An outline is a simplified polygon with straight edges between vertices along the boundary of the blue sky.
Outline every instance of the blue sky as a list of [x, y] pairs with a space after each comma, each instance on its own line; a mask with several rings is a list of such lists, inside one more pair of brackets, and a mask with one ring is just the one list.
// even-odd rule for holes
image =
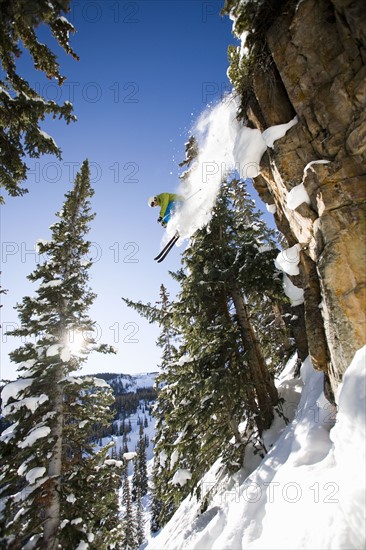
[[89, 314], [98, 324], [97, 338], [118, 347], [117, 356], [92, 355], [82, 372], [118, 372], [133, 373], [157, 370], [161, 351], [154, 346], [159, 328], [151, 326], [123, 304], [121, 297], [153, 302], [158, 300], [160, 284], [164, 283], [173, 296], [177, 288], [167, 271], [179, 268], [181, 248], [175, 249], [163, 264], [155, 264], [153, 258], [158, 251], [164, 230], [156, 223], [157, 210], [147, 208], [147, 197], [165, 191], [174, 192], [178, 185], [179, 163], [184, 157], [184, 146], [193, 123], [208, 103], [215, 103], [230, 86], [226, 75], [228, 45], [237, 43], [231, 33], [231, 20], [219, 16], [223, 2], [202, 0], [168, 1], [79, 0], [74, 2], [68, 18], [78, 31], [70, 40], [80, 58], [79, 62], [64, 54], [50, 38], [45, 29], [39, 29], [39, 37], [51, 45], [59, 57], [62, 73], [68, 77], [61, 89], [33, 69], [26, 53], [19, 62], [19, 70], [45, 97], [62, 102], [71, 99], [78, 121], [68, 126], [61, 121], [46, 120], [41, 127], [55, 139], [62, 150], [62, 161], [49, 157], [29, 160], [28, 194], [21, 198], [8, 198], [1, 212], [2, 252], [2, 286], [8, 290], [2, 310], [2, 378], [16, 378], [15, 365], [11, 365], [6, 354], [20, 343], [3, 333], [18, 323], [17, 314], [13, 307], [23, 296], [34, 293], [35, 287], [25, 278], [33, 270], [38, 259], [33, 250], [37, 239], [50, 237], [49, 227], [55, 220], [54, 213], [61, 208], [64, 193], [72, 186], [74, 174], [86, 157], [91, 163], [94, 190], [93, 207], [97, 214], [90, 233], [94, 262], [89, 283], [98, 296]]

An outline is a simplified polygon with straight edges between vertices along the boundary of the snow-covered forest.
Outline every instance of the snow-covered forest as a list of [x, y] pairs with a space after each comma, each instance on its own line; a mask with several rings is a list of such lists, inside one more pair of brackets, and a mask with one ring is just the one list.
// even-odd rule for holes
[[[90, 159], [83, 160], [61, 204], [55, 204], [49, 239], [37, 240], [40, 262], [27, 274], [35, 290], [15, 305], [20, 324], [7, 334], [20, 344], [8, 355], [17, 372], [16, 380], [2, 380], [0, 427], [0, 546], [12, 550], [138, 550], [228, 550], [249, 549], [360, 550], [365, 547], [366, 385], [364, 199], [364, 134], [361, 125], [366, 99], [361, 89], [365, 71], [366, 47], [360, 3], [302, 0], [298, 2], [225, 0], [221, 16], [230, 19], [237, 45], [228, 47], [228, 74], [232, 89], [204, 109], [189, 130], [175, 191], [182, 197], [167, 225], [163, 245], [176, 235], [181, 264], [168, 272], [176, 293], [164, 283], [148, 301], [121, 293], [123, 305], [159, 329], [160, 364], [149, 364], [140, 376], [109, 373], [104, 359], [118, 349], [96, 337], [91, 309], [96, 299], [89, 235], [96, 216]], [[37, 69], [62, 86], [64, 81], [55, 53], [36, 36], [39, 25], [45, 25], [66, 55], [79, 59], [69, 40], [76, 29], [67, 18], [71, 0], [3, 0], [0, 4], [0, 121], [0, 178], [6, 195], [21, 199], [26, 192], [28, 160], [50, 154], [61, 160], [61, 149], [41, 127], [46, 116], [76, 122], [72, 104], [45, 99], [21, 75], [16, 61], [27, 51]], [[314, 58], [304, 71], [302, 48], [314, 55], [315, 39], [329, 24], [342, 40]], [[88, 357], [99, 353], [100, 375], [86, 375]], [[342, 110], [333, 107], [337, 97], [347, 97], [351, 130]], [[315, 21], [313, 40], [301, 40], [302, 26]], [[312, 68], [322, 87], [314, 86]], [[299, 84], [296, 70], [305, 76]]]

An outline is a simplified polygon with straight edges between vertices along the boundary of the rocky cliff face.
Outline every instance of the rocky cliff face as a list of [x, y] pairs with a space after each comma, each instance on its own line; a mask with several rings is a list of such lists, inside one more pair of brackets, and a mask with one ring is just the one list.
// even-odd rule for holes
[[[255, 185], [264, 202], [276, 205], [275, 219], [278, 227], [288, 240], [290, 246], [298, 242], [301, 246], [300, 275], [292, 279], [297, 286], [302, 286], [305, 294], [305, 318], [307, 342], [314, 366], [328, 373], [331, 386], [334, 392], [356, 350], [365, 344], [366, 198], [366, 12], [363, 1], [341, 0], [302, 0], [283, 3], [282, 11], [271, 25], [266, 34], [267, 43], [274, 61], [270, 70], [258, 71], [254, 78], [255, 99], [247, 106], [247, 115], [252, 124], [262, 130], [272, 125], [287, 122], [296, 115], [299, 121], [262, 160], [261, 175], [256, 178]], [[303, 203], [294, 209], [288, 208], [287, 199], [289, 191], [303, 181], [311, 203]], [[313, 164], [304, 172], [306, 166], [314, 160], [327, 160], [327, 164]]]

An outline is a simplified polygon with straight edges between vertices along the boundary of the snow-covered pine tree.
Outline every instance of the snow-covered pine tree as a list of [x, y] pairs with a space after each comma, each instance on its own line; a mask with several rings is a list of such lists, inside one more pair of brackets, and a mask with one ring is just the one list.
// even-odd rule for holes
[[[118, 490], [121, 485], [123, 462], [117, 462], [113, 454], [114, 444], [111, 443], [96, 451], [92, 435], [95, 431], [108, 426], [112, 420], [112, 406], [114, 399], [112, 389], [104, 380], [91, 377], [74, 378], [74, 383], [69, 385], [64, 397], [64, 440], [65, 450], [62, 467], [63, 477], [63, 498], [61, 505], [64, 526], [61, 539], [63, 547], [70, 548], [78, 545], [81, 537], [80, 531], [84, 531], [87, 539], [93, 548], [111, 548], [120, 539], [121, 533], [119, 521]], [[82, 522], [74, 523], [75, 518], [82, 518]], [[112, 456], [110, 460], [109, 450]]]
[[123, 453], [125, 453], [129, 452], [128, 446], [128, 442], [127, 431], [125, 431], [123, 432], [122, 445]]
[[[235, 312], [235, 319], [240, 331], [244, 351], [246, 355], [250, 379], [255, 388], [256, 397], [260, 414], [255, 417], [260, 432], [269, 427], [273, 419], [273, 406], [278, 403], [278, 395], [274, 383], [273, 377], [269, 372], [255, 330], [251, 321], [248, 306], [248, 298], [251, 293], [259, 294], [263, 302], [266, 291], [272, 291], [276, 287], [277, 293], [281, 290], [274, 277], [274, 258], [278, 252], [270, 233], [265, 224], [249, 205], [253, 205], [244, 189], [244, 202], [236, 206], [229, 200], [231, 185], [224, 185], [218, 199], [214, 221], [218, 222], [216, 238], [216, 255], [219, 267], [219, 280], [226, 288], [232, 307]], [[211, 241], [211, 236], [207, 234], [207, 240]]]
[[[12, 334], [29, 340], [11, 354], [11, 360], [18, 365], [19, 378], [5, 387], [2, 393], [4, 414], [10, 425], [1, 436], [2, 474], [0, 495], [4, 505], [1, 524], [1, 541], [9, 549], [21, 548], [28, 542], [35, 548], [49, 548], [66, 547], [71, 536], [74, 545], [96, 538], [106, 513], [112, 523], [107, 507], [117, 511], [117, 476], [110, 477], [105, 465], [103, 452], [94, 456], [91, 444], [91, 419], [101, 426], [110, 424], [109, 408], [113, 398], [111, 391], [106, 388], [99, 389], [96, 380], [74, 378], [69, 374], [78, 369], [91, 351], [112, 352], [108, 346], [96, 344], [91, 336], [94, 324], [86, 313], [95, 296], [88, 286], [88, 272], [91, 262], [86, 259], [91, 244], [84, 238], [89, 230], [89, 223], [94, 217], [90, 207], [91, 189], [89, 163], [85, 161], [76, 177], [73, 189], [67, 193], [63, 207], [58, 214], [59, 221], [52, 226], [52, 239], [38, 244], [40, 253], [46, 258], [28, 278], [39, 285], [34, 297], [25, 297], [17, 307], [22, 326]], [[90, 496], [90, 490], [103, 490], [107, 479], [111, 491], [109, 497], [114, 503], [101, 504], [103, 499]]]
[[141, 497], [146, 495], [148, 490], [148, 477], [147, 472], [146, 449], [146, 437], [145, 437], [143, 424], [140, 425], [139, 436], [138, 458], [139, 470], [139, 478], [140, 491]]
[[148, 486], [147, 467], [146, 460], [146, 456], [145, 437], [142, 422], [139, 427], [139, 439], [137, 451], [137, 455], [134, 461], [134, 471], [132, 479], [132, 500], [135, 501], [138, 499], [138, 493], [141, 497], [147, 494]]
[[[210, 229], [219, 222], [219, 227], [216, 233], [216, 250], [217, 268], [221, 267], [220, 282], [226, 286], [233, 321], [239, 326], [243, 350], [246, 355], [250, 374], [250, 379], [254, 386], [260, 414], [258, 426], [260, 430], [269, 426], [273, 416], [273, 406], [277, 404], [278, 398], [273, 379], [274, 371], [281, 368], [292, 352], [291, 334], [282, 319], [281, 312], [286, 310], [287, 300], [283, 292], [280, 279], [276, 275], [274, 259], [278, 253], [276, 243], [275, 232], [268, 228], [247, 191], [245, 181], [233, 180], [228, 185], [224, 185], [215, 210], [215, 215]], [[268, 363], [272, 365], [272, 372], [267, 368]], [[211, 236], [207, 234], [206, 239], [210, 242]], [[275, 325], [268, 330], [268, 323]]]
[[123, 548], [128, 548], [134, 550], [138, 547], [137, 538], [137, 530], [136, 519], [133, 508], [132, 501], [130, 483], [128, 477], [127, 469], [126, 468], [123, 481], [122, 502], [124, 509], [123, 517], [122, 522], [122, 529], [123, 531], [121, 543]]
[[150, 530], [152, 534], [158, 532], [164, 523], [164, 521], [161, 516], [163, 506], [161, 498], [159, 496], [157, 482], [159, 478], [160, 464], [159, 455], [154, 452], [154, 456], [152, 472], [152, 496], [150, 510], [151, 517], [150, 524]]
[[[165, 439], [165, 451], [169, 449], [171, 477], [180, 470], [188, 470], [191, 476], [182, 489], [177, 487], [175, 492], [181, 499], [192, 488], [217, 458], [228, 448], [235, 452], [227, 452], [227, 463], [236, 468], [240, 467], [245, 446], [255, 430], [254, 419], [258, 420], [260, 415], [253, 386], [241, 348], [240, 330], [232, 315], [232, 300], [226, 280], [231, 265], [223, 262], [224, 248], [233, 243], [223, 241], [225, 233], [229, 231], [230, 213], [227, 202], [223, 197], [217, 205], [209, 228], [204, 228], [196, 233], [190, 246], [184, 254], [183, 262], [186, 269], [182, 269], [173, 276], [182, 286], [173, 309], [174, 323], [177, 331], [182, 335], [181, 358], [172, 368], [168, 388], [164, 395], [175, 403], [164, 413], [166, 423], [172, 428], [168, 434], [180, 434], [174, 439]], [[248, 429], [244, 439], [239, 432], [238, 425], [246, 418]], [[229, 445], [233, 437], [236, 445]], [[190, 414], [188, 419], [186, 412], [188, 406]]]
[[1, 184], [11, 196], [23, 195], [27, 190], [19, 186], [26, 177], [27, 167], [23, 159], [25, 155], [36, 158], [43, 154], [54, 154], [60, 158], [61, 151], [52, 138], [40, 130], [39, 124], [48, 114], [55, 118], [62, 118], [68, 123], [76, 118], [72, 114], [72, 104], [67, 101], [62, 106], [51, 100], [46, 100], [19, 75], [16, 60], [22, 55], [22, 48], [30, 52], [35, 68], [42, 71], [50, 80], [55, 78], [60, 86], [66, 78], [61, 75], [57, 58], [47, 45], [39, 41], [36, 34], [37, 27], [42, 23], [49, 28], [53, 36], [64, 51], [78, 59], [69, 42], [69, 33], [75, 31], [74, 26], [62, 15], [69, 11], [70, 0], [50, 0], [42, 2], [38, 0], [1, 0], [0, 32], [0, 60], [4, 77], [0, 81], [0, 176]]
[[[238, 238], [243, 240], [246, 244], [242, 251], [235, 259], [236, 276], [247, 298], [247, 306], [249, 310], [249, 315], [260, 344], [261, 351], [265, 358], [267, 364], [273, 365], [277, 373], [281, 371], [288, 359], [295, 350], [294, 340], [290, 321], [285, 322], [283, 318], [290, 319], [292, 315], [289, 300], [284, 294], [282, 286], [281, 275], [277, 273], [274, 264], [274, 259], [278, 253], [278, 247], [281, 248], [280, 235], [268, 227], [247, 190], [247, 182], [235, 179], [230, 182], [227, 192], [232, 204], [233, 216], [233, 221]], [[250, 245], [255, 248], [248, 252]]]
[[[249, 445], [254, 451], [264, 452], [260, 436], [263, 430], [269, 427], [273, 418], [273, 407], [279, 400], [272, 376], [269, 372], [249, 313], [250, 301], [254, 295], [265, 299], [267, 293], [275, 295], [282, 289], [275, 279], [273, 260], [277, 253], [271, 234], [248, 205], [248, 214], [230, 200], [231, 186], [223, 186], [209, 228], [203, 228], [195, 234], [190, 246], [183, 255], [183, 268], [173, 275], [181, 286], [181, 291], [170, 310], [174, 329], [181, 337], [180, 359], [169, 364], [161, 379], [166, 385], [158, 397], [157, 414], [164, 419], [164, 432], [157, 444], [156, 452], [160, 454], [160, 477], [164, 471], [165, 483], [160, 494], [163, 505], [161, 516], [163, 522], [169, 520], [169, 512], [164, 505], [173, 500], [176, 505], [195, 487], [200, 478], [220, 455], [229, 469], [238, 469], [242, 464], [244, 452]], [[246, 426], [245, 430], [238, 428], [243, 421]]]
[[138, 490], [136, 500], [136, 539], [138, 547], [139, 547], [143, 544], [145, 539], [144, 526], [144, 521], [142, 501], [142, 494], [141, 496], [140, 488], [138, 488]]
[[111, 459], [115, 459], [114, 460], [118, 457], [117, 456], [116, 448], [115, 443], [111, 449]]
[[[155, 312], [151, 315], [151, 306], [138, 305], [140, 312], [153, 320], [157, 319], [163, 327], [161, 338], [168, 350], [170, 345], [170, 332], [179, 333], [183, 342], [179, 351], [181, 356], [180, 361], [174, 348], [174, 354], [167, 354], [162, 374], [157, 379], [164, 386], [158, 395], [155, 411], [157, 422], [153, 484], [152, 529], [156, 530], [168, 520], [179, 503], [197, 483], [202, 475], [224, 450], [234, 435], [237, 449], [243, 442], [238, 431], [238, 424], [246, 415], [246, 407], [253, 413], [247, 404], [250, 396], [255, 407], [254, 398], [239, 350], [240, 331], [231, 318], [224, 286], [215, 279], [204, 284], [202, 279], [208, 279], [211, 270], [215, 270], [219, 253], [213, 248], [217, 240], [217, 232], [211, 228], [212, 244], [205, 239], [208, 233], [206, 229], [199, 231], [190, 249], [193, 258], [186, 258], [186, 264], [189, 269], [189, 277], [182, 269], [174, 276], [183, 287], [177, 301], [166, 308], [166, 328], [162, 323], [162, 317]], [[182, 472], [188, 476], [179, 488], [180, 476]]]

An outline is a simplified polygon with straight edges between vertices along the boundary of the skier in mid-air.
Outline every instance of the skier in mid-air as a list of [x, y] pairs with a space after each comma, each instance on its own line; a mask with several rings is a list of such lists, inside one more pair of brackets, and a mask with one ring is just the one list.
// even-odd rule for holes
[[[165, 228], [171, 217], [179, 206], [183, 203], [185, 197], [171, 193], [162, 193], [158, 195], [148, 198], [148, 207], [160, 207], [160, 212], [157, 221], [160, 224]], [[155, 259], [159, 263], [164, 260], [167, 255], [179, 239], [178, 231], [169, 241]]]
[[160, 207], [160, 213], [157, 222], [161, 224], [165, 228], [172, 215], [178, 206], [183, 203], [184, 199], [182, 196], [176, 194], [170, 193], [162, 193], [158, 195], [153, 196], [148, 199], [148, 205], [151, 207]]

